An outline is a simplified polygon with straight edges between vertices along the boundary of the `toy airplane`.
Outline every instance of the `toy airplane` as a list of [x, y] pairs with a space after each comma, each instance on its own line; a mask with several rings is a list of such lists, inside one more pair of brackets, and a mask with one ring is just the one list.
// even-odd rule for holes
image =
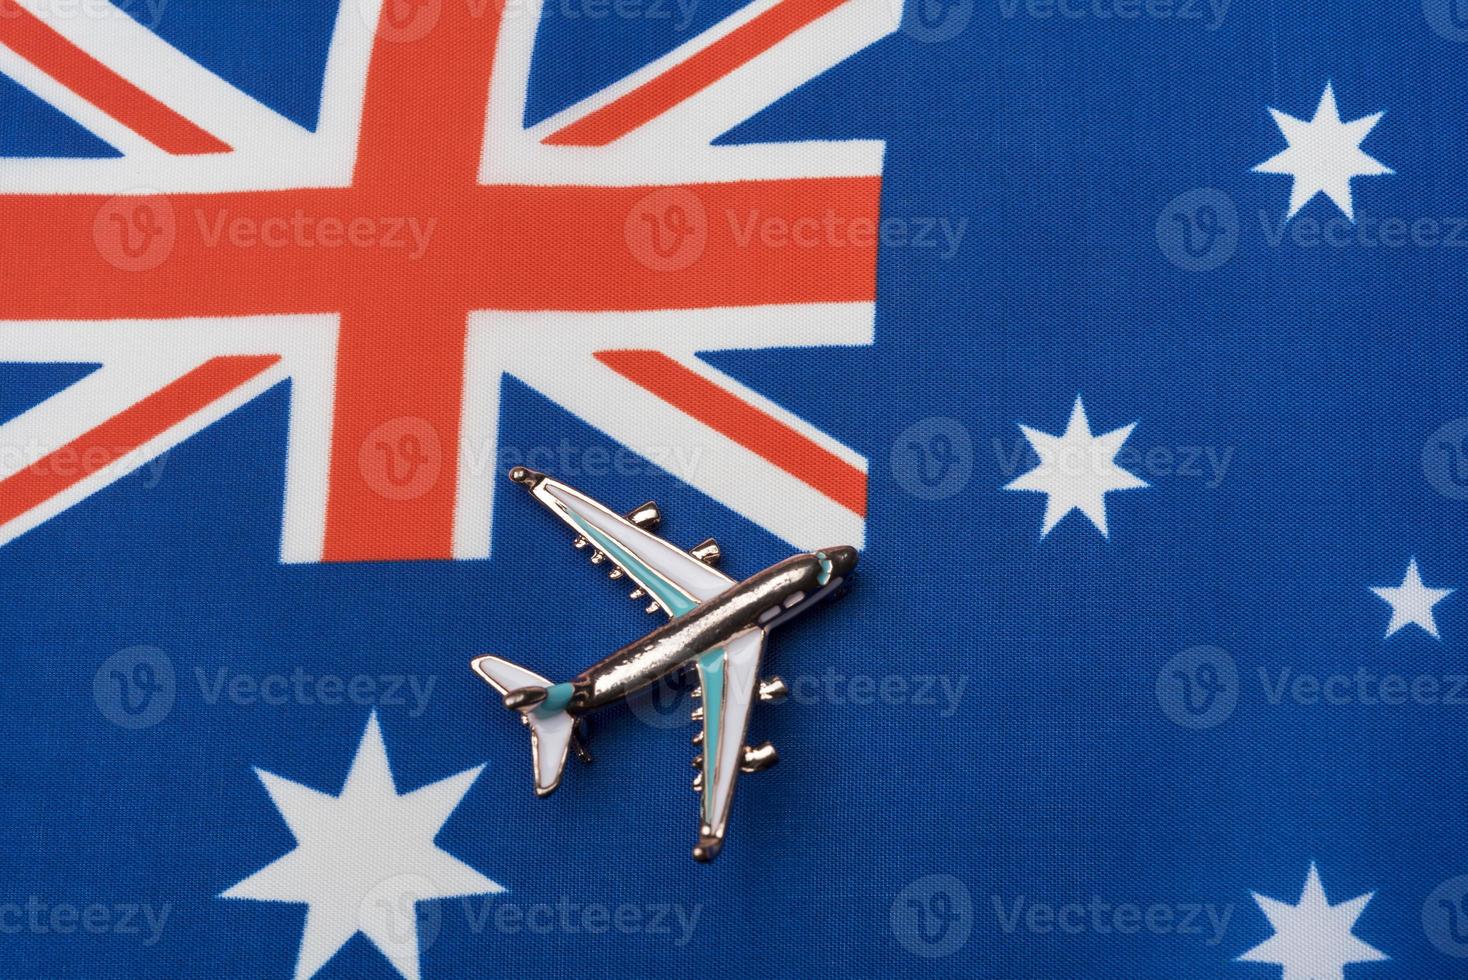
[[585, 757], [575, 733], [581, 718], [593, 710], [612, 704], [691, 666], [697, 671], [701, 704], [692, 715], [705, 726], [693, 743], [702, 746], [693, 788], [700, 793], [701, 831], [692, 856], [701, 863], [711, 861], [722, 849], [735, 783], [740, 772], [761, 772], [779, 759], [769, 742], [755, 748], [744, 745], [748, 716], [755, 700], [776, 701], [786, 695], [785, 685], [778, 677], [760, 681], [759, 671], [767, 630], [810, 608], [841, 585], [857, 564], [857, 551], [845, 546], [790, 557], [739, 583], [712, 567], [721, 554], [712, 538], [686, 552], [652, 533], [662, 518], [652, 502], [622, 517], [563, 483], [521, 466], [508, 474], [576, 532], [575, 547], [589, 548], [594, 564], [610, 563], [610, 578], [631, 580], [633, 599], [650, 598], [648, 612], [663, 611], [671, 620], [602, 660], [571, 681], [555, 684], [527, 669], [491, 655], [474, 659], [472, 668], [501, 693], [506, 707], [519, 713], [530, 732], [537, 795], [546, 796], [558, 787], [571, 744]]

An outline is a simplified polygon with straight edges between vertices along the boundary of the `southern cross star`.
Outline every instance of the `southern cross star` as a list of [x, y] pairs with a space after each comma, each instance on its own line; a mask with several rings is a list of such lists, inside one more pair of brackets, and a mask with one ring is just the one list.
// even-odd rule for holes
[[1025, 426], [1020, 426], [1040, 460], [1037, 466], [1008, 484], [1005, 489], [1041, 492], [1048, 495], [1041, 537], [1046, 536], [1070, 511], [1081, 511], [1104, 536], [1109, 536], [1104, 495], [1112, 491], [1147, 487], [1149, 483], [1115, 464], [1116, 456], [1134, 428], [1134, 423], [1097, 436], [1092, 434], [1082, 400], [1078, 396], [1064, 434], [1056, 436]]
[[1282, 980], [1343, 980], [1345, 965], [1388, 960], [1388, 956], [1355, 936], [1351, 930], [1375, 893], [1369, 893], [1333, 906], [1328, 901], [1316, 866], [1312, 862], [1300, 901], [1292, 905], [1255, 893], [1254, 898], [1276, 932], [1272, 937], [1240, 956], [1239, 961], [1280, 965], [1283, 969]]
[[1253, 168], [1254, 172], [1290, 175], [1293, 179], [1290, 207], [1286, 220], [1292, 219], [1316, 194], [1325, 194], [1351, 221], [1355, 220], [1350, 180], [1356, 177], [1389, 174], [1394, 171], [1360, 149], [1360, 145], [1385, 113], [1378, 112], [1349, 122], [1341, 121], [1332, 85], [1328, 82], [1312, 119], [1306, 121], [1272, 108], [1270, 112], [1288, 143], [1287, 148]]
[[257, 773], [298, 843], [298, 847], [222, 893], [220, 897], [307, 904], [308, 910], [295, 973], [297, 980], [313, 977], [358, 931], [364, 934], [406, 979], [419, 980], [419, 950], [416, 903], [428, 900], [504, 892], [504, 888], [436, 846], [433, 840], [484, 767], [473, 768], [405, 794], [397, 792], [377, 718], [373, 713], [340, 794], [333, 796], [258, 769]]

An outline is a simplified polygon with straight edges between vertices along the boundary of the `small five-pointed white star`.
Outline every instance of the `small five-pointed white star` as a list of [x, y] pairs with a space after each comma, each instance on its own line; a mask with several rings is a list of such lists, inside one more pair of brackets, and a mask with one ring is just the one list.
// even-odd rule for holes
[[1353, 177], [1391, 174], [1395, 172], [1360, 149], [1360, 144], [1385, 113], [1379, 112], [1347, 123], [1341, 121], [1332, 84], [1327, 84], [1313, 118], [1306, 122], [1271, 107], [1270, 112], [1288, 143], [1287, 149], [1253, 168], [1255, 172], [1290, 175], [1293, 179], [1288, 221], [1319, 193], [1325, 193], [1350, 220], [1355, 221], [1350, 181]]
[[1282, 980], [1343, 980], [1343, 967], [1350, 964], [1388, 960], [1388, 956], [1356, 937], [1351, 930], [1375, 893], [1369, 893], [1335, 906], [1329, 904], [1316, 866], [1312, 863], [1299, 903], [1294, 906], [1254, 893], [1254, 898], [1276, 932], [1272, 937], [1239, 957], [1239, 961], [1282, 965]]
[[434, 838], [482, 770], [481, 766], [401, 795], [397, 793], [376, 715], [372, 714], [341, 793], [334, 797], [259, 769], [255, 770], [295, 837], [298, 847], [224, 892], [220, 897], [308, 904], [308, 911], [295, 973], [297, 980], [314, 976], [357, 931], [366, 935], [405, 978], [419, 978], [419, 944], [416, 909], [418, 901], [502, 892], [506, 889], [434, 845]]
[[1384, 637], [1389, 637], [1406, 626], [1415, 624], [1435, 638], [1440, 639], [1432, 608], [1456, 590], [1451, 588], [1432, 588], [1425, 585], [1420, 576], [1416, 560], [1413, 556], [1410, 560], [1401, 585], [1393, 587], [1371, 587], [1371, 591], [1391, 605], [1392, 615]]
[[1078, 396], [1064, 434], [1058, 437], [1021, 425], [1022, 430], [1039, 458], [1039, 465], [1008, 484], [1005, 489], [1041, 492], [1048, 495], [1041, 537], [1045, 536], [1071, 511], [1080, 510], [1104, 536], [1109, 536], [1104, 495], [1111, 491], [1148, 487], [1147, 482], [1115, 464], [1115, 457], [1135, 427], [1134, 423], [1098, 436], [1092, 435], [1082, 400]]

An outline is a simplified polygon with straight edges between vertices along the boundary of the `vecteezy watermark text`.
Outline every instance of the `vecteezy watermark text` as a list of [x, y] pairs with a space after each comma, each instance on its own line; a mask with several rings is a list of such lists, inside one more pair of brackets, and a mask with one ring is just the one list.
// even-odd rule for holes
[[[158, 27], [171, 0], [41, 0], [30, 7], [30, 12], [47, 22], [57, 22], [80, 19], [104, 20], [115, 18], [121, 12], [125, 12], [134, 19], [151, 29]], [[24, 8], [10, 5], [0, 5], [0, 20], [20, 18], [28, 12]]]
[[418, 261], [426, 254], [438, 223], [437, 217], [421, 218], [417, 216], [313, 215], [298, 207], [289, 215], [259, 216], [233, 213], [223, 208], [211, 213], [199, 207], [194, 214], [201, 240], [207, 247], [214, 248], [224, 243], [236, 249], [318, 248], [327, 250], [347, 248], [395, 250], [404, 251], [409, 260]]
[[832, 209], [820, 215], [786, 216], [753, 210], [743, 213], [730, 210], [727, 214], [731, 238], [738, 247], [747, 248], [756, 243], [765, 248], [872, 247], [904, 247], [935, 250], [941, 260], [951, 259], [962, 245], [968, 226], [968, 217], [902, 216], [885, 216], [881, 218], [842, 216]]
[[1233, 0], [998, 0], [1001, 16], [1008, 21], [1021, 16], [1036, 20], [1081, 20], [1104, 21], [1169, 20], [1183, 22], [1201, 22], [1207, 31], [1216, 30], [1222, 23]]
[[212, 671], [197, 666], [195, 676], [202, 700], [212, 706], [224, 701], [240, 706], [267, 705], [336, 706], [346, 704], [362, 707], [408, 707], [407, 717], [416, 718], [422, 715], [437, 683], [436, 675], [421, 676], [414, 674], [358, 674], [350, 676], [311, 673], [298, 666], [288, 673], [251, 674], [220, 667]]
[[956, 677], [935, 674], [847, 675], [836, 670], [834, 666], [828, 666], [824, 673], [793, 676], [787, 682], [790, 699], [800, 705], [826, 704], [839, 706], [848, 704], [863, 707], [876, 704], [939, 708], [939, 717], [946, 719], [955, 714], [968, 682], [967, 674]]
[[490, 931], [507, 935], [526, 933], [537, 935], [601, 935], [611, 933], [622, 935], [645, 935], [669, 939], [677, 947], [685, 946], [691, 941], [703, 910], [702, 903], [686, 906], [680, 903], [582, 902], [562, 894], [555, 902], [518, 903], [497, 898], [463, 899], [463, 908], [470, 930], [476, 933]]
[[447, 476], [469, 475], [490, 478], [518, 466], [553, 472], [566, 479], [607, 476], [653, 478], [670, 476], [686, 480], [695, 476], [703, 458], [703, 446], [691, 445], [642, 446], [638, 452], [619, 445], [578, 445], [565, 438], [555, 445], [518, 446], [461, 438], [456, 455], [451, 461], [438, 429], [427, 420], [407, 415], [390, 419], [373, 429], [359, 446], [358, 466], [365, 483], [381, 496], [394, 500], [411, 500], [429, 493]]
[[969, 218], [925, 215], [844, 214], [831, 207], [818, 212], [770, 212], [754, 208], [726, 208], [721, 215], [710, 209], [700, 195], [686, 187], [667, 187], [652, 192], [639, 199], [627, 213], [623, 227], [628, 250], [644, 267], [661, 272], [681, 271], [699, 262], [713, 240], [736, 248], [766, 250], [907, 248], [950, 260], [958, 252], [966, 236]]
[[[937, 709], [940, 717], [945, 719], [955, 715], [967, 685], [968, 677], [933, 674], [846, 675], [831, 666], [822, 674], [786, 675], [784, 679], [788, 698], [798, 704], [866, 707], [877, 705]], [[651, 727], [665, 729], [685, 726], [694, 705], [693, 692], [696, 685], [689, 679], [668, 677], [632, 695], [627, 703], [634, 716]]]
[[[1419, 215], [1415, 216], [1359, 214], [1349, 217], [1341, 213], [1290, 215], [1282, 211], [1262, 209], [1257, 212], [1259, 239], [1249, 238], [1271, 249], [1455, 249], [1468, 248], [1468, 216]], [[1231, 259], [1241, 245], [1245, 228], [1231, 196], [1216, 188], [1197, 188], [1176, 196], [1160, 213], [1156, 225], [1157, 244], [1165, 257], [1177, 267], [1194, 273], [1219, 269]]]
[[[224, 666], [215, 668], [195, 667], [191, 673], [201, 702], [212, 707], [222, 703], [245, 707], [261, 705], [340, 706], [404, 709], [415, 719], [424, 713], [438, 683], [436, 675], [359, 673], [353, 674], [311, 673], [298, 666], [288, 671], [253, 673]], [[130, 730], [148, 729], [167, 719], [178, 699], [191, 697], [186, 674], [176, 673], [172, 659], [162, 648], [142, 644], [115, 652], [98, 667], [93, 680], [93, 699], [101, 715], [119, 727]]]
[[[698, 8], [700, 0], [544, 0], [543, 4], [530, 0], [505, 0], [504, 9], [506, 19], [534, 12], [547, 18], [559, 18], [565, 20], [638, 20], [661, 21], [672, 20], [676, 15], [675, 31], [687, 30]], [[487, 6], [488, 0], [481, 0]]]
[[[1135, 447], [1124, 444], [1114, 455], [1105, 460], [1098, 460], [1093, 452], [1080, 451], [1051, 460], [1050, 465], [1078, 475], [1102, 465], [1114, 465], [1150, 479], [1165, 478], [1200, 479], [1208, 489], [1215, 489], [1222, 484], [1235, 460], [1235, 447], [1194, 445]], [[991, 444], [1002, 474], [1007, 478], [1039, 465], [1040, 459], [1027, 439], [1019, 438], [1009, 441], [996, 437]]]
[[169, 902], [156, 906], [147, 903], [118, 902], [114, 903], [95, 902], [83, 905], [66, 902], [48, 902], [35, 894], [22, 901], [0, 901], [0, 935], [69, 936], [80, 934], [139, 937], [143, 946], [152, 946], [159, 941], [173, 909]]
[[1144, 933], [1159, 936], [1203, 937], [1207, 946], [1216, 946], [1222, 941], [1235, 910], [1234, 904], [1156, 902], [1147, 904], [1109, 901], [1094, 895], [1085, 901], [1048, 902], [1036, 901], [1022, 895], [1009, 898], [994, 894], [991, 904], [1001, 930], [1008, 934], [1024, 931], [1035, 935], [1136, 935]]
[[583, 476], [599, 477], [613, 475], [621, 477], [650, 476], [659, 470], [686, 479], [696, 474], [703, 460], [703, 446], [671, 445], [651, 447], [641, 453], [619, 446], [593, 444], [580, 447], [563, 438], [557, 445], [531, 446], [498, 445], [493, 453], [475, 452], [466, 447], [467, 461], [472, 473], [503, 473], [516, 466], [548, 471], [568, 480]]
[[1355, 247], [1392, 249], [1399, 248], [1468, 248], [1468, 217], [1445, 217], [1423, 216], [1417, 217], [1358, 215], [1354, 220], [1338, 213], [1323, 219], [1306, 214], [1289, 219], [1261, 209], [1258, 216], [1262, 234], [1270, 247], [1278, 248], [1287, 242], [1295, 247], [1305, 249], [1320, 247], [1337, 248]]
[[[67, 478], [73, 481], [91, 476], [117, 464], [136, 449], [125, 445], [112, 446], [93, 445], [82, 448], [71, 446], [50, 449], [35, 441], [26, 445], [0, 444], [0, 472], [10, 475], [25, 469], [36, 475]], [[144, 489], [152, 489], [158, 485], [169, 459], [166, 451], [143, 464], [136, 464]]]
[[1220, 647], [1198, 646], [1183, 651], [1165, 662], [1156, 677], [1156, 695], [1162, 711], [1178, 725], [1197, 730], [1215, 728], [1230, 719], [1242, 698], [1259, 698], [1272, 707], [1287, 705], [1306, 708], [1468, 708], [1468, 673], [1428, 673], [1408, 674], [1376, 671], [1366, 667], [1333, 671], [1300, 670], [1290, 665], [1261, 665], [1252, 673], [1241, 672], [1232, 656]]
[[1331, 706], [1397, 707], [1406, 705], [1461, 707], [1468, 706], [1468, 674], [1420, 674], [1411, 676], [1394, 673], [1377, 673], [1362, 667], [1350, 673], [1341, 672], [1326, 674], [1298, 672], [1288, 666], [1275, 669], [1264, 667], [1258, 669], [1259, 682], [1267, 700], [1272, 706], [1287, 702], [1304, 707]]

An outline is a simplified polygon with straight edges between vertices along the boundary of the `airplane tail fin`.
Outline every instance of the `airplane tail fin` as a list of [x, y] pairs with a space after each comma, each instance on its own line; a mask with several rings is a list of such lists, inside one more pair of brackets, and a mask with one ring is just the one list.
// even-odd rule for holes
[[536, 793], [540, 796], [547, 796], [559, 786], [576, 726], [576, 718], [564, 709], [570, 693], [570, 684], [555, 684], [526, 668], [494, 656], [482, 656], [472, 661], [473, 670], [503, 695], [507, 707], [518, 712], [522, 720], [530, 729]]

